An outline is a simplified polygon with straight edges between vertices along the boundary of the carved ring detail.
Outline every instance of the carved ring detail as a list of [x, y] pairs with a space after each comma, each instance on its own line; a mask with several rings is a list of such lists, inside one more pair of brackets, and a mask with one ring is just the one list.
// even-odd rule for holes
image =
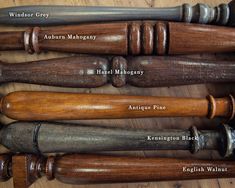
[[209, 102], [209, 108], [208, 117], [209, 119], [213, 119], [215, 117], [216, 111], [216, 102], [213, 96], [212, 95], [208, 95], [210, 96], [207, 96], [207, 98]]

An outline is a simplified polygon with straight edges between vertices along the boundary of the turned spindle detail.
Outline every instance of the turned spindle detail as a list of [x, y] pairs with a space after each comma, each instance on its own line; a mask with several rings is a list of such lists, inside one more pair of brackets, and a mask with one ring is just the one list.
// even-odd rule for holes
[[[11, 151], [17, 153], [45, 154], [48, 153], [89, 153], [109, 151], [135, 151], [139, 150], [143, 151], [150, 150], [184, 150], [189, 151], [194, 154], [203, 150], [214, 150], [219, 152], [222, 157], [230, 157], [234, 155], [235, 141], [234, 135], [235, 131], [233, 128], [227, 125], [220, 125], [218, 130], [199, 130], [194, 126], [189, 130], [184, 130], [180, 129], [176, 130], [173, 129], [150, 130], [144, 130], [138, 129], [134, 130], [130, 129], [113, 128], [89, 126], [79, 125], [80, 124], [37, 122], [15, 122], [5, 127], [0, 130], [0, 143]], [[175, 138], [172, 141], [171, 138]]]
[[[120, 23], [120, 28], [117, 28], [126, 32], [126, 34], [120, 32], [120, 34], [127, 35], [129, 36], [122, 36], [127, 38], [125, 43], [123, 38], [120, 42], [121, 47], [110, 53], [119, 54], [124, 54], [137, 55], [142, 54], [149, 55], [154, 54], [163, 55], [168, 54], [168, 37], [169, 39], [168, 32], [168, 23], [158, 22], [156, 24], [149, 22], [150, 23], [132, 22], [134, 23], [124, 24]], [[29, 53], [40, 53], [43, 49], [43, 47], [40, 47], [40, 41], [43, 42], [43, 38], [45, 38], [46, 33], [38, 27], [34, 27], [33, 29], [30, 29], [24, 32], [24, 46], [25, 50]], [[108, 27], [102, 26], [100, 27], [106, 29], [111, 29], [111, 23]], [[124, 47], [123, 52], [119, 52], [116, 50], [121, 50], [122, 45]], [[104, 51], [103, 53], [108, 54], [109, 52]], [[112, 38], [111, 33], [108, 37]], [[126, 42], [128, 47], [124, 46]], [[117, 32], [116, 37], [119, 37]], [[111, 39], [107, 39], [106, 43], [107, 41]], [[42, 32], [43, 34], [39, 34]], [[78, 27], [79, 30], [79, 26]]]
[[221, 4], [218, 6], [213, 8], [205, 4], [199, 3], [194, 6], [190, 6], [189, 4], [183, 4], [182, 9], [183, 7], [183, 17], [182, 21], [190, 23], [191, 22], [196, 23], [200, 23], [205, 24], [209, 23], [221, 25], [226, 25], [229, 21], [229, 17], [231, 14], [229, 7], [229, 5], [225, 4]]
[[[8, 164], [5, 157], [0, 157], [1, 163], [6, 163], [6, 168], [10, 175], [10, 177], [13, 177], [14, 188], [27, 188], [35, 181], [42, 176], [46, 176], [48, 180], [56, 179], [61, 182], [71, 184], [103, 183], [134, 182], [152, 181], [173, 180], [206, 179], [213, 178], [224, 178], [235, 177], [235, 165], [233, 161], [205, 160], [174, 159], [168, 158], [154, 158], [132, 157], [117, 157], [105, 155], [83, 155], [75, 154], [55, 156], [47, 157], [48, 158], [33, 155], [21, 154], [22, 155], [8, 156], [8, 158], [14, 162]], [[203, 171], [191, 173], [189, 169], [204, 169]], [[0, 181], [6, 181], [1, 176]]]
[[35, 155], [29, 155], [31, 154], [25, 155], [21, 154], [23, 155], [16, 155], [12, 156], [12, 165], [11, 163], [8, 167], [8, 169], [11, 173], [11, 176], [13, 176], [13, 180], [14, 188], [27, 188], [39, 178], [41, 178], [45, 173], [45, 160], [43, 157], [39, 157]]
[[[208, 24], [227, 25], [233, 25], [234, 15], [234, 1], [232, 1], [228, 4], [221, 4], [213, 8], [206, 4], [199, 3], [193, 6], [188, 4], [184, 4], [176, 7], [166, 7], [162, 8], [152, 7], [114, 7], [92, 6], [58, 6], [54, 5], [42, 6], [22, 6], [2, 8], [0, 10], [0, 24], [29, 25], [59, 25], [94, 22], [95, 23], [107, 21], [116, 21], [139, 20], [150, 20], [175, 21], [180, 22]], [[31, 15], [26, 17], [23, 15]], [[22, 14], [23, 16], [17, 16]]]
[[30, 62], [14, 63], [15, 64], [0, 62], [0, 84], [11, 82], [26, 83], [57, 86], [68, 87], [88, 88], [99, 87], [109, 83], [116, 87], [121, 87], [127, 84], [139, 87], [150, 87], [169, 86], [193, 84], [208, 83], [226, 83], [235, 81], [235, 66], [234, 62], [199, 60], [166, 56], [167, 57], [151, 56], [126, 57], [116, 56], [110, 59], [108, 58], [93, 56], [79, 56], [77, 57], [70, 57], [53, 59]]
[[169, 22], [143, 21], [135, 21], [131, 22], [117, 22], [111, 23], [89, 24], [56, 27], [48, 29], [43, 29], [36, 27], [20, 32], [6, 32], [0, 33], [0, 50], [24, 50], [30, 53], [39, 53], [43, 51], [51, 51], [93, 54], [142, 55], [156, 55], [179, 54], [206, 53], [227, 52], [231, 52], [235, 51], [235, 32], [234, 28], [192, 24]]

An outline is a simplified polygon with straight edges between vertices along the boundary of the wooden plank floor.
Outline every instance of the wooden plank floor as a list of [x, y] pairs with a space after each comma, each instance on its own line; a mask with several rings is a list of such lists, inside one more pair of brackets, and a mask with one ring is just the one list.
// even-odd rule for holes
[[[227, 95], [231, 93], [235, 93], [235, 84], [198, 85], [174, 87], [155, 88], [143, 89], [127, 86], [121, 89], [113, 88], [111, 85], [95, 89], [72, 89], [34, 85], [9, 83], [0, 86], [0, 94], [5, 94], [13, 91], [26, 90], [62, 91], [73, 92], [86, 92], [99, 93], [132, 94], [144, 95], [161, 96], [195, 97], [204, 97], [210, 93], [211, 94], [217, 97]], [[60, 183], [55, 180], [49, 182], [43, 177], [30, 187], [33, 188], [100, 188], [230, 188], [235, 187], [235, 179], [221, 179], [205, 180], [183, 181], [172, 181], [144, 183], [134, 183], [90, 185], [67, 185]], [[220, 3], [228, 3], [229, 0], [162, 0], [78, 0], [11, 0], [0, 0], [0, 6], [3, 7], [25, 5], [31, 5], [36, 4], [40, 5], [44, 4], [77, 5], [94, 5], [117, 6], [159, 7], [168, 6], [174, 6], [186, 3], [195, 4], [199, 2], [208, 4], [212, 6], [218, 5]], [[187, 128], [193, 125], [197, 126], [200, 128], [211, 129], [215, 128], [224, 120], [216, 119], [211, 121], [204, 118], [154, 118], [150, 119], [113, 120], [85, 121], [74, 121], [78, 123], [121, 127], [157, 129], [164, 128]], [[160, 152], [148, 151], [150, 152], [117, 152], [112, 154], [117, 155], [151, 156], [181, 157], [182, 158], [205, 158], [214, 159], [218, 158], [218, 154], [215, 152], [201, 152], [195, 155], [192, 155], [188, 152], [178, 152], [174, 151]], [[17, 63], [34, 60], [68, 56], [74, 55], [75, 54], [55, 53], [42, 53], [39, 55], [30, 55], [23, 52], [0, 52], [0, 60], [9, 63]], [[235, 60], [235, 55], [231, 54], [226, 54], [208, 55], [204, 54], [202, 55], [193, 55], [192, 58], [199, 58]], [[0, 183], [0, 188], [12, 188], [12, 180], [4, 183]], [[4, 27], [0, 26], [0, 31], [24, 29], [19, 27]], [[1, 117], [1, 123], [6, 124], [13, 121], [5, 117]], [[1, 147], [1, 152], [6, 152], [5, 148]]]

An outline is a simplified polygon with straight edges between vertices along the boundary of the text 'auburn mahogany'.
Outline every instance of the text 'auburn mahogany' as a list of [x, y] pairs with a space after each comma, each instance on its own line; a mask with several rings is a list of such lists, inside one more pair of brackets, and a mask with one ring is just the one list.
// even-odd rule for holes
[[6, 177], [13, 177], [14, 187], [17, 188], [27, 188], [39, 177], [46, 176], [48, 180], [53, 180], [54, 178], [64, 183], [74, 184], [93, 183], [137, 182], [146, 181], [178, 180], [198, 179], [223, 178], [235, 177], [235, 161], [196, 160], [185, 160], [181, 159], [159, 158], [122, 157], [116, 157], [101, 155], [84, 155], [72, 154], [70, 155], [65, 155], [47, 158], [31, 155], [16, 155], [11, 157], [6, 155], [0, 158], [2, 164], [5, 164], [0, 168], [1, 180], [7, 181]]
[[61, 120], [90, 119], [105, 119], [128, 118], [160, 117], [166, 117], [193, 116], [213, 118], [216, 116], [226, 117], [231, 119], [234, 117], [235, 109], [235, 104], [233, 96], [221, 98], [214, 98], [210, 95], [207, 99], [193, 98], [182, 98], [166, 97], [144, 96], [113, 95], [103, 94], [83, 94], [69, 93], [47, 92], [38, 92], [24, 91], [20, 92], [13, 92], [1, 98], [0, 112], [10, 118], [18, 120]]
[[30, 62], [10, 64], [4, 63], [0, 63], [0, 69], [1, 73], [0, 78], [0, 83], [13, 82], [18, 82], [67, 87], [80, 87], [85, 88], [98, 87], [110, 83], [116, 87], [121, 87], [127, 84], [133, 85], [139, 87], [146, 87], [167, 86], [193, 84], [212, 82], [213, 83], [235, 82], [235, 64], [231, 62], [221, 61], [196, 60], [184, 58], [164, 56], [164, 57], [151, 56], [133, 57], [124, 58], [119, 56], [113, 57], [111, 61], [107, 58], [91, 56], [79, 56], [75, 57], [70, 57], [45, 60]]
[[49, 51], [68, 52], [79, 53], [104, 54], [137, 55], [141, 54], [148, 55], [184, 54], [213, 52], [231, 52], [235, 51], [235, 28], [213, 26], [194, 24], [177, 23], [171, 22], [135, 21], [133, 22], [121, 22], [111, 23], [89, 24], [85, 24], [73, 26], [65, 26], [43, 29], [37, 27], [24, 31], [4, 32], [0, 33], [0, 50], [25, 50], [30, 53], [34, 52], [39, 53], [42, 51]]

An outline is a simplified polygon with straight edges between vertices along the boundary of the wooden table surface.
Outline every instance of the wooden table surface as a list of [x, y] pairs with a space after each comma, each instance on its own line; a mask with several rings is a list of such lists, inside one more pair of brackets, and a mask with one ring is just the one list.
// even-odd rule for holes
[[[225, 96], [231, 93], [235, 93], [235, 84], [206, 84], [175, 87], [152, 88], [144, 89], [127, 86], [120, 89], [114, 88], [110, 85], [95, 89], [73, 89], [24, 84], [9, 83], [11, 84], [5, 84], [0, 87], [0, 93], [5, 94], [13, 91], [26, 90], [60, 91], [75, 92], [109, 93], [118, 94], [132, 94], [141, 95], [164, 96], [193, 97], [204, 97], [210, 93], [216, 97]], [[47, 178], [42, 178], [32, 185], [31, 188], [86, 188], [210, 188], [230, 188], [235, 187], [235, 179], [221, 179], [205, 180], [183, 181], [174, 181], [156, 182], [112, 184], [88, 185], [65, 185], [55, 180], [50, 182], [45, 179]], [[151, 7], [173, 6], [180, 5], [183, 3], [195, 4], [199, 2], [215, 6], [221, 3], [228, 3], [230, 0], [166, 0], [97, 0], [26, 0], [1, 0], [0, 6], [3, 7], [25, 5], [31, 5], [36, 4], [40, 5], [44, 4], [59, 5], [93, 5], [116, 6]], [[211, 129], [216, 128], [224, 120], [216, 119], [211, 121], [204, 118], [154, 118], [150, 119], [144, 119], [115, 120], [81, 121], [74, 121], [78, 123], [121, 127], [142, 128], [154, 129], [171, 128], [186, 129], [193, 125], [200, 127], [198, 128]], [[215, 152], [201, 152], [195, 155], [190, 154], [189, 152], [172, 151], [162, 152], [151, 151], [147, 152], [116, 152], [112, 154], [117, 155], [152, 156], [160, 156], [186, 158], [205, 158], [214, 159], [218, 158], [218, 154]], [[0, 60], [9, 63], [20, 63], [20, 62], [58, 57], [62, 57], [74, 55], [75, 54], [57, 53], [50, 52], [37, 55], [30, 55], [23, 52], [0, 52]], [[231, 54], [209, 54], [193, 55], [192, 58], [201, 58], [235, 60], [235, 55]], [[9, 188], [13, 187], [12, 180], [4, 183], [0, 183], [0, 188]], [[7, 27], [0, 26], [0, 31], [13, 30], [18, 30], [23, 28]], [[6, 124], [13, 121], [5, 117], [1, 117], [1, 123]], [[6, 149], [2, 147], [0, 151], [5, 153]]]

